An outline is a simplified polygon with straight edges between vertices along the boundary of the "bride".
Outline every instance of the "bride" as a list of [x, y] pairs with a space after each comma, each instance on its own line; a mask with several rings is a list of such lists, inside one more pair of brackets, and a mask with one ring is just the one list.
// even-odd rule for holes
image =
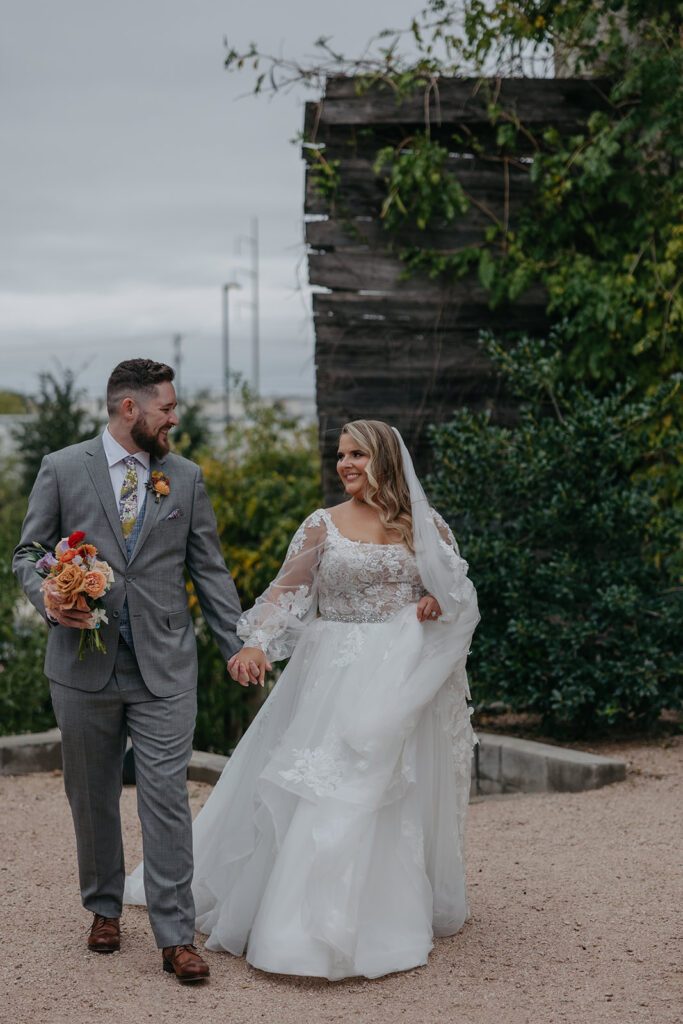
[[[230, 675], [240, 683], [262, 682], [270, 662], [291, 657], [277, 684], [233, 754], [194, 825], [196, 923], [210, 950], [227, 950], [265, 971], [336, 979], [359, 975], [371, 978], [425, 964], [435, 936], [457, 933], [468, 916], [463, 848], [473, 735], [470, 723], [465, 661], [478, 617], [476, 595], [449, 528], [427, 502], [399, 433], [378, 420], [348, 422], [340, 434], [337, 468], [350, 501], [312, 513], [295, 533], [278, 576], [237, 625], [245, 646], [229, 663]], [[145, 903], [142, 864], [126, 882], [126, 902]]]

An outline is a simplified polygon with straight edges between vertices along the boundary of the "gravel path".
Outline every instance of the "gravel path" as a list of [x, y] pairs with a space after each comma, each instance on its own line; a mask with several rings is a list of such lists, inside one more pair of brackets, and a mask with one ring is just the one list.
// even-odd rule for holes
[[[143, 908], [124, 908], [122, 952], [103, 957], [84, 948], [91, 917], [79, 905], [72, 824], [59, 773], [0, 778], [2, 833], [0, 837], [0, 926], [3, 942], [0, 960], [1, 1024], [141, 1024], [155, 1022], [255, 1024], [264, 1020], [285, 1024], [348, 1022], [355, 1024], [550, 1024], [673, 1024], [683, 1021], [681, 974], [681, 846], [683, 737], [666, 743], [592, 747], [630, 762], [626, 782], [588, 793], [491, 798], [471, 805], [468, 834], [468, 870], [472, 919], [457, 936], [437, 940], [427, 967], [373, 981], [331, 982], [264, 975], [228, 954], [207, 953], [213, 978], [203, 987], [182, 986], [162, 972]], [[141, 851], [134, 790], [126, 789], [121, 803], [128, 865], [136, 864]], [[206, 798], [210, 787], [190, 782], [189, 789], [194, 814]]]

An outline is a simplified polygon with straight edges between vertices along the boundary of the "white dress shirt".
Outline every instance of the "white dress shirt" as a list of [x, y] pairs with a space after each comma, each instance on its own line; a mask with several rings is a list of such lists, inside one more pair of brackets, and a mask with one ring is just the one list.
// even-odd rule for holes
[[[102, 436], [103, 445], [108, 464], [110, 478], [117, 508], [119, 504], [121, 491], [126, 475], [126, 466], [122, 460], [131, 454], [112, 436], [106, 426]], [[146, 484], [150, 476], [150, 453], [139, 451], [132, 456], [137, 460], [138, 492], [138, 509], [141, 509], [145, 496]]]

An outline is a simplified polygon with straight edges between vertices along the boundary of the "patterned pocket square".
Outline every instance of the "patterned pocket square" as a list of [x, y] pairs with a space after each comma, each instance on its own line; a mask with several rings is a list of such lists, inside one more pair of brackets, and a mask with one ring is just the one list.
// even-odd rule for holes
[[168, 515], [165, 518], [166, 521], [173, 520], [181, 518], [185, 514], [181, 508], [176, 508]]

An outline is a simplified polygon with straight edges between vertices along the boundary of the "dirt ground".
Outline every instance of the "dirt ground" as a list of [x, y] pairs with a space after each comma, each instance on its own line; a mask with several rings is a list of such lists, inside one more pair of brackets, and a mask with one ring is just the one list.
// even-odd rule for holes
[[[627, 781], [589, 793], [494, 797], [471, 804], [468, 829], [468, 874], [472, 919], [457, 936], [437, 940], [426, 967], [376, 980], [324, 981], [262, 974], [231, 955], [206, 952], [213, 976], [201, 987], [183, 986], [163, 972], [143, 908], [124, 908], [121, 953], [104, 956], [88, 952], [85, 945], [91, 918], [79, 905], [72, 822], [58, 773], [0, 778], [1, 833], [0, 838], [0, 1023], [5, 1024], [140, 1024], [146, 1022], [257, 1024], [262, 1021], [292, 1024], [342, 1021], [357, 1024], [672, 1024], [683, 1021], [681, 973], [681, 843], [683, 737], [659, 742], [595, 746], [590, 749], [628, 761]], [[127, 861], [131, 868], [142, 854], [133, 789], [125, 789], [122, 804]], [[188, 784], [194, 814], [208, 796], [208, 785]]]

